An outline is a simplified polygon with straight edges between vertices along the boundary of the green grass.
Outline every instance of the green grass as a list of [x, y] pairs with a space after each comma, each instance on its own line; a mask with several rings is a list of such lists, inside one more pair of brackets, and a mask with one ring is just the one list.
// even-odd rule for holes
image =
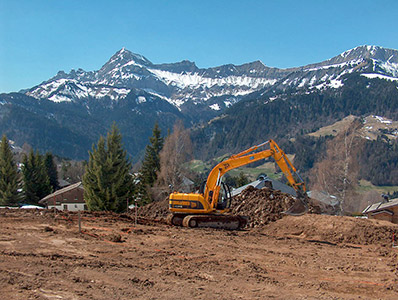
[[197, 173], [204, 173], [206, 169], [207, 167], [208, 169], [208, 165], [206, 165], [203, 161], [199, 160], [192, 160], [192, 161], [188, 163], [188, 168], [193, 171]]
[[360, 186], [358, 190], [361, 193], [365, 193], [369, 191], [375, 191], [381, 193], [386, 193], [391, 192], [398, 191], [398, 186], [376, 186], [371, 183], [371, 182], [364, 180], [360, 180]]

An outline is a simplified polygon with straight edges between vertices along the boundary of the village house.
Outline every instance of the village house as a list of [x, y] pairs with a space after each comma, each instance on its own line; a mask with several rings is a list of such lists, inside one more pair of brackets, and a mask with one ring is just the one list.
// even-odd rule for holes
[[376, 219], [389, 221], [393, 223], [398, 224], [398, 198], [394, 199], [388, 199], [388, 197], [383, 197], [383, 201], [370, 205], [363, 210], [362, 214], [367, 215], [369, 219]]
[[82, 183], [78, 181], [78, 183], [73, 184], [63, 188], [45, 197], [39, 201], [40, 204], [45, 205], [48, 209], [52, 209], [56, 208], [58, 210], [78, 211], [87, 210], [87, 206], [83, 196], [84, 190]]

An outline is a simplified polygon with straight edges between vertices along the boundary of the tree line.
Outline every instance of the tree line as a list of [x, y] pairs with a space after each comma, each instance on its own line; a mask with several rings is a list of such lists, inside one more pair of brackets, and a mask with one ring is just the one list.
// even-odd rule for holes
[[[122, 136], [117, 126], [114, 123], [106, 137], [101, 136], [98, 141], [89, 152], [89, 159], [84, 169], [82, 180], [84, 188], [84, 197], [89, 209], [93, 211], [99, 210], [121, 212], [126, 209], [126, 201], [138, 200], [138, 204], [144, 204], [169, 194], [172, 190], [178, 190], [183, 187], [184, 177], [190, 172], [184, 167], [184, 163], [192, 158], [192, 145], [189, 134], [181, 122], [177, 122], [166, 137], [162, 136], [158, 123], [155, 123], [151, 137], [145, 151], [145, 156], [141, 165], [137, 172], [133, 172], [133, 167], [122, 142]], [[59, 188], [57, 169], [51, 152], [41, 155], [38, 151], [30, 150], [29, 154], [24, 154], [19, 168], [14, 158], [11, 147], [4, 134], [0, 147], [0, 205], [38, 204], [38, 201]]]
[[28, 154], [24, 154], [20, 166], [16, 163], [12, 150], [6, 135], [3, 135], [1, 140], [0, 149], [0, 205], [16, 206], [22, 204], [30, 204], [37, 205], [40, 199], [59, 188], [57, 169], [54, 160], [53, 155], [49, 152], [42, 155], [37, 151], [31, 149]]
[[126, 209], [126, 201], [131, 203], [134, 198], [134, 203], [142, 205], [166, 196], [174, 189], [180, 189], [183, 184], [183, 180], [187, 170], [183, 167], [184, 163], [192, 157], [192, 146], [188, 132], [180, 121], [174, 125], [173, 131], [163, 138], [158, 123], [155, 123], [149, 142], [146, 148], [143, 162], [137, 172], [133, 172], [132, 165], [122, 144], [122, 137], [119, 130], [114, 123], [106, 138], [102, 136], [89, 154], [89, 160], [83, 177], [84, 195], [89, 210], [101, 210], [121, 212]]

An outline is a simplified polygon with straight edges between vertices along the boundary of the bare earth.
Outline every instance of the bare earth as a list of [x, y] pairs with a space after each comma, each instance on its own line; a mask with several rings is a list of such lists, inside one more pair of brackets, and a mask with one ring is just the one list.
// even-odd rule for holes
[[286, 217], [264, 226], [240, 231], [228, 231], [209, 229], [192, 229], [171, 227], [161, 222], [140, 218], [137, 227], [134, 223], [134, 216], [86, 213], [82, 215], [82, 233], [79, 233], [76, 213], [63, 214], [46, 211], [0, 210], [0, 299], [15, 299], [398, 299], [398, 248], [392, 248], [391, 237], [393, 232], [398, 232], [398, 226], [387, 222], [308, 214], [300, 217]]

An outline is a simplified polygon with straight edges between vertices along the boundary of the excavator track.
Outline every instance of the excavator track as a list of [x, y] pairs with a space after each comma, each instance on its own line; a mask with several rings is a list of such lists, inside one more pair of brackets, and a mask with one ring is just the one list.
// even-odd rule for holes
[[169, 225], [176, 226], [183, 226], [183, 219], [188, 215], [184, 214], [171, 214], [167, 216], [166, 221]]
[[237, 230], [242, 228], [246, 226], [247, 222], [246, 218], [241, 216], [225, 215], [187, 215], [183, 220], [182, 225], [185, 227], [195, 228], [198, 227], [203, 227], [220, 229], [233, 230]]
[[168, 224], [174, 226], [180, 226], [192, 228], [204, 228], [202, 227], [230, 230], [238, 230], [244, 228], [248, 222], [247, 217], [240, 216], [226, 215], [197, 215], [175, 214], [171, 214], [166, 219]]

